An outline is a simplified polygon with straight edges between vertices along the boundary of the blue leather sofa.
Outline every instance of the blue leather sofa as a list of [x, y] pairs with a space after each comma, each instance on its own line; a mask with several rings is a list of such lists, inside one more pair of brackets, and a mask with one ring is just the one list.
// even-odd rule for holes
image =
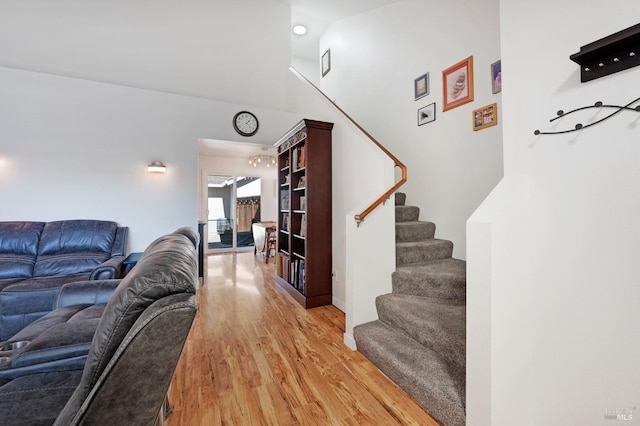
[[128, 228], [118, 226], [115, 222], [95, 220], [66, 220], [51, 222], [0, 222], [0, 341], [7, 340], [33, 321], [52, 311], [56, 295], [64, 284], [76, 281], [113, 279], [121, 278], [123, 270], [122, 262], [125, 258], [128, 233]]
[[[78, 281], [65, 284], [59, 291], [54, 302], [53, 311], [34, 321], [8, 340], [0, 343], [0, 380], [13, 379], [31, 374], [57, 371], [80, 370], [84, 367], [95, 331], [103, 315], [107, 304], [124, 279], [109, 279], [107, 280]], [[184, 227], [157, 239], [147, 248], [146, 252], [171, 240], [186, 238], [194, 248], [198, 246], [199, 236], [192, 228]], [[139, 275], [144, 270], [137, 265], [124, 277], [129, 280]], [[143, 253], [139, 260], [147, 256]], [[172, 256], [166, 253], [167, 259]], [[3, 418], [0, 414], [0, 425]]]
[[[164, 421], [166, 394], [197, 309], [195, 292], [198, 283], [196, 250], [199, 235], [191, 229], [181, 228], [175, 232], [158, 238], [145, 250], [135, 268], [121, 280], [103, 281], [104, 285], [93, 296], [88, 282], [67, 284], [57, 299], [64, 306], [29, 325], [23, 332], [48, 318], [51, 322], [76, 329], [81, 334], [89, 331], [92, 336], [84, 347], [86, 363], [79, 367], [48, 369], [44, 367], [27, 373], [0, 377], [0, 423], [4, 426], [49, 425], [62, 426], [99, 425], [163, 425]], [[22, 348], [5, 351], [4, 357], [17, 360], [39, 342], [35, 339]], [[71, 306], [76, 306], [75, 312], [81, 313], [83, 306], [87, 313], [72, 324], [63, 324]], [[61, 349], [65, 344], [62, 332], [58, 337]], [[52, 332], [58, 326], [50, 324]]]

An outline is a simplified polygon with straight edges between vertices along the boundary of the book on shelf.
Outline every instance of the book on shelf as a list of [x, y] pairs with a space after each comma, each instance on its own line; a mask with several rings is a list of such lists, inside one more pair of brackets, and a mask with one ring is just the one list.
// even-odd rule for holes
[[298, 168], [304, 168], [306, 163], [305, 162], [305, 146], [303, 145], [299, 147], [299, 153], [298, 164]]
[[288, 256], [282, 253], [277, 253], [276, 265], [277, 271], [277, 275], [284, 279], [284, 280], [289, 281], [290, 265], [290, 260]]
[[305, 210], [306, 206], [306, 197], [304, 196], [300, 196], [299, 199], [299, 209], [301, 210]]
[[301, 220], [300, 233], [298, 234], [302, 237], [306, 237], [306, 214], [303, 214]]
[[298, 181], [297, 189], [298, 188], [305, 188], [306, 186], [306, 178], [305, 176], [301, 176]]
[[280, 209], [283, 210], [288, 210], [289, 208], [289, 191], [287, 190], [281, 190], [280, 195]]
[[281, 229], [284, 231], [289, 231], [290, 227], [290, 217], [289, 213], [283, 213], [282, 218]]
[[298, 162], [298, 151], [296, 147], [292, 152], [292, 163], [294, 166], [294, 170], [298, 168], [297, 166]]
[[276, 253], [276, 271], [277, 275], [302, 292], [304, 291], [306, 283], [306, 267], [304, 259], [297, 259], [291, 260], [290, 257], [282, 253]]
[[282, 277], [282, 258], [283, 256], [280, 252], [276, 253], [276, 259], [275, 263], [276, 267], [276, 275]]
[[297, 170], [305, 167], [305, 146], [303, 145], [301, 146], [295, 147], [292, 154], [292, 160], [294, 167], [295, 170]]
[[304, 292], [305, 286], [305, 262], [304, 260], [300, 260], [298, 266], [297, 280], [297, 284], [296, 289], [297, 287], [300, 291]]

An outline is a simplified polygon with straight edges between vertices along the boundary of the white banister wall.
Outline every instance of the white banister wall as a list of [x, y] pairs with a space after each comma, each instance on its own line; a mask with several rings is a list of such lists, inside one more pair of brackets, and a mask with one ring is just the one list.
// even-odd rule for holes
[[[532, 257], [532, 228], [526, 225], [531, 217], [531, 187], [530, 178], [523, 176], [509, 176], [504, 178], [467, 221], [467, 354], [466, 405], [468, 426], [499, 425], [513, 424], [514, 419], [531, 417], [531, 382], [532, 344], [530, 340], [519, 341], [519, 336], [531, 334], [532, 330], [530, 301], [532, 292], [531, 265], [529, 261]], [[519, 252], [518, 262], [509, 258], [509, 253]], [[506, 299], [510, 303], [493, 303]], [[509, 398], [516, 393], [518, 398]]]
[[357, 211], [346, 215], [346, 263], [347, 269], [346, 273], [347, 287], [346, 300], [347, 312], [344, 339], [344, 343], [352, 349], [356, 349], [353, 331], [354, 326], [378, 319], [375, 301], [377, 296], [391, 292], [391, 275], [395, 268], [395, 219], [394, 196], [375, 210], [358, 226], [353, 218]]
[[395, 260], [395, 238], [393, 198], [377, 209], [357, 228], [354, 215], [360, 212], [393, 186], [395, 171], [394, 163], [349, 120], [315, 89], [291, 74], [290, 89], [293, 94], [291, 107], [297, 116], [296, 120], [307, 118], [335, 123], [332, 133], [332, 178], [333, 228], [332, 234], [333, 282], [333, 304], [345, 312], [347, 325], [346, 342], [354, 325], [374, 319], [370, 313], [375, 311], [375, 296], [391, 290], [391, 274]]

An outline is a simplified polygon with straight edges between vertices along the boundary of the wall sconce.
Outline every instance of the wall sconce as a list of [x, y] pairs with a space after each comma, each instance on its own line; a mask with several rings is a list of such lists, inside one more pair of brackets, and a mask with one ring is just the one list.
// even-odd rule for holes
[[147, 171], [150, 173], [165, 173], [166, 171], [166, 165], [159, 161], [153, 161], [152, 163], [147, 166]]

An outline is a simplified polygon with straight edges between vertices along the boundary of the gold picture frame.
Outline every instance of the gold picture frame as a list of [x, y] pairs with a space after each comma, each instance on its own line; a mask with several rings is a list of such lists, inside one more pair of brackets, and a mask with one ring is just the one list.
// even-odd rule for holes
[[474, 131], [477, 131], [489, 127], [498, 125], [498, 114], [497, 103], [493, 103], [485, 106], [481, 108], [477, 109], [472, 112], [472, 126]]
[[442, 71], [443, 87], [443, 112], [470, 102], [474, 100], [473, 61], [473, 55], [457, 63]]

